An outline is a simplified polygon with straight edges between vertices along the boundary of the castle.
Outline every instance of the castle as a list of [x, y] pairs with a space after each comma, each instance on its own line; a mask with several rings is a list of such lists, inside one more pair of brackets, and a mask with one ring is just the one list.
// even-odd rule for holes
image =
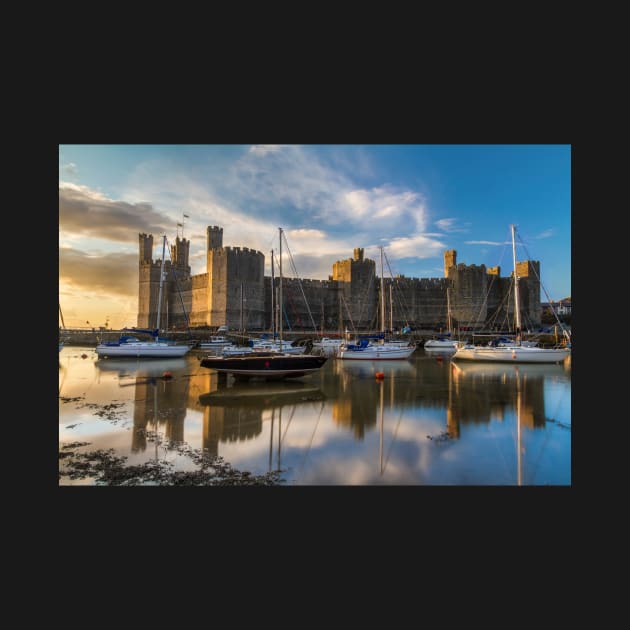
[[[207, 226], [207, 272], [191, 276], [189, 262], [190, 241], [178, 236], [171, 248], [171, 259], [164, 262], [165, 278], [160, 323], [165, 328], [203, 327], [211, 329], [225, 324], [232, 330], [272, 330], [272, 278], [264, 275], [264, 256], [262, 252], [247, 248], [223, 246], [223, 227]], [[499, 267], [458, 264], [455, 249], [444, 252], [444, 278], [409, 278], [402, 276], [384, 279], [385, 319], [387, 329], [400, 329], [409, 324], [412, 328], [439, 329], [447, 326], [447, 302], [450, 306], [453, 327], [471, 327], [510, 328], [505, 322], [513, 320], [513, 301], [510, 297], [511, 277], [501, 278]], [[282, 278], [283, 308], [283, 329], [288, 330], [374, 330], [379, 328], [380, 278], [377, 273], [375, 261], [364, 257], [364, 248], [355, 248], [351, 258], [335, 262], [328, 280]], [[139, 237], [139, 294], [137, 327], [150, 328], [156, 326], [161, 260], [152, 260], [153, 236], [141, 233]], [[538, 327], [541, 321], [540, 284], [540, 262], [531, 260], [517, 263], [523, 328]], [[276, 275], [273, 304], [277, 305], [277, 290], [279, 279]]]

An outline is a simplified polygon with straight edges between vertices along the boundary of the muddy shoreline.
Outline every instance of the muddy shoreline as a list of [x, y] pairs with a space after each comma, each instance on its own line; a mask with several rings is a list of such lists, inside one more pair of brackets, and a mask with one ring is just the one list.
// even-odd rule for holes
[[[128, 457], [115, 455], [114, 449], [84, 450], [91, 443], [76, 441], [59, 444], [59, 485], [73, 485], [62, 482], [69, 480], [91, 480], [94, 486], [266, 486], [280, 485], [283, 483], [280, 470], [273, 471], [260, 475], [255, 475], [248, 471], [242, 471], [234, 468], [220, 456], [213, 456], [199, 449], [193, 449], [184, 442], [169, 442], [163, 440], [161, 434], [143, 429], [136, 429], [143, 432], [147, 441], [167, 450], [189, 459], [194, 465], [196, 469], [188, 471], [174, 470], [171, 462], [160, 460], [151, 460], [139, 465], [126, 465]], [[59, 397], [62, 403], [78, 403], [91, 409], [96, 416], [115, 424], [123, 420], [118, 409], [124, 405], [114, 403], [102, 405], [92, 404], [81, 404], [82, 397], [69, 398]]]

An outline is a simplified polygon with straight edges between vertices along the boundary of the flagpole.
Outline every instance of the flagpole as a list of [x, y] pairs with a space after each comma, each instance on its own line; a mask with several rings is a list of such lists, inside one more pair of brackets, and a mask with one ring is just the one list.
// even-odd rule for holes
[[182, 241], [184, 237], [184, 232], [185, 218], [190, 218], [189, 215], [182, 213], [183, 216], [182, 221]]

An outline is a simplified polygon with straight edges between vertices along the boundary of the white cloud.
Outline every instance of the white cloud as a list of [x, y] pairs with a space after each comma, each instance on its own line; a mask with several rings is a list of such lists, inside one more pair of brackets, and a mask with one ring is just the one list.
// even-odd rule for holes
[[536, 239], [543, 239], [548, 238], [554, 235], [554, 230], [552, 229], [547, 229], [535, 236]]
[[423, 259], [441, 255], [447, 247], [443, 242], [429, 238], [423, 235], [408, 237], [400, 237], [392, 239], [386, 249], [390, 258], [414, 258]]
[[460, 232], [464, 232], [468, 230], [469, 223], [465, 223], [462, 225], [458, 224], [459, 219], [450, 217], [452, 218], [445, 218], [435, 221], [435, 225], [440, 229], [448, 233]]
[[62, 190], [64, 191], [68, 191], [68, 194], [72, 194], [77, 193], [91, 199], [113, 201], [107, 198], [104, 194], [99, 191], [89, 188], [88, 186], [76, 184], [67, 181], [61, 180], [59, 184], [60, 195]]

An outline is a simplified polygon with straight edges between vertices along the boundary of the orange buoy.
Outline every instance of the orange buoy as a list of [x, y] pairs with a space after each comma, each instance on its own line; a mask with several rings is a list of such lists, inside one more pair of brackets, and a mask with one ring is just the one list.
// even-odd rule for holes
[[385, 376], [384, 372], [376, 372], [375, 377], [379, 380], [384, 378]]
[[172, 378], [172, 373], [169, 371], [165, 371], [163, 374], [163, 378], [168, 379]]

